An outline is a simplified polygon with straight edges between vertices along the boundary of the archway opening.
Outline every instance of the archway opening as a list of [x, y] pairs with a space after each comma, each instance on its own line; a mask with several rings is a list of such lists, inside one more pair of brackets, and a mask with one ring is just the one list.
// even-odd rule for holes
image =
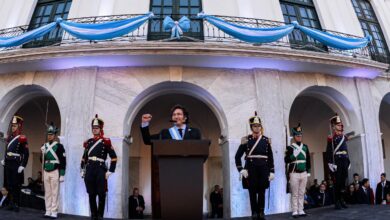
[[384, 168], [386, 173], [390, 173], [390, 93], [386, 94], [388, 95], [385, 95], [381, 103], [379, 113], [379, 120], [381, 132], [382, 149], [383, 153]]
[[[353, 173], [358, 173], [362, 176], [364, 176], [363, 154], [362, 139], [360, 135], [360, 128], [357, 122], [355, 113], [351, 104], [344, 95], [334, 89], [329, 87], [313, 86], [302, 91], [295, 99], [290, 110], [289, 121], [289, 128], [295, 127], [300, 122], [303, 129], [303, 142], [309, 146], [311, 161], [311, 176], [308, 181], [310, 185], [315, 178], [319, 182], [328, 178], [329, 172], [325, 155], [327, 143], [327, 136], [331, 134], [330, 119], [337, 112], [343, 121], [344, 125], [345, 133], [356, 132], [348, 142], [349, 151], [352, 167], [349, 173], [350, 179]], [[290, 136], [289, 143], [294, 142]]]
[[[28, 178], [33, 178], [35, 181], [38, 177], [38, 172], [42, 172], [42, 164], [40, 158], [41, 152], [40, 148], [46, 140], [46, 132], [47, 124], [54, 123], [57, 127], [61, 128], [61, 118], [59, 108], [55, 99], [46, 89], [36, 85], [29, 85], [27, 86], [20, 86], [12, 90], [3, 97], [0, 106], [1, 118], [1, 123], [0, 128], [6, 138], [9, 134], [10, 130], [10, 121], [13, 115], [21, 116], [24, 120], [22, 133], [26, 135], [28, 140], [29, 156], [29, 160], [27, 166], [24, 171], [24, 184], [28, 184]], [[41, 188], [37, 187], [36, 189], [38, 193], [43, 193], [43, 184]], [[5, 140], [3, 139], [1, 148], [1, 152], [4, 152]], [[2, 177], [0, 181], [4, 181]], [[3, 178], [3, 173], [0, 174]]]
[[153, 195], [159, 192], [153, 192], [153, 175], [151, 171], [153, 166], [151, 152], [151, 147], [143, 144], [142, 140], [142, 136], [139, 128], [141, 115], [145, 113], [149, 113], [153, 115], [153, 119], [150, 128], [152, 134], [158, 133], [161, 129], [170, 127], [173, 125], [169, 122], [170, 116], [169, 117], [170, 108], [176, 104], [180, 104], [186, 107], [190, 113], [190, 126], [195, 127], [200, 129], [202, 133], [202, 138], [211, 140], [209, 156], [204, 165], [204, 170], [203, 211], [205, 214], [211, 211], [209, 200], [209, 195], [214, 185], [223, 185], [222, 164], [222, 152], [218, 141], [221, 134], [221, 130], [218, 121], [216, 117], [206, 104], [199, 100], [191, 96], [183, 94], [173, 93], [159, 96], [149, 101], [138, 113], [132, 125], [131, 134], [133, 138], [133, 142], [130, 147], [129, 158], [129, 194], [134, 187], [140, 188], [140, 192], [143, 193], [147, 204], [150, 204], [146, 208], [145, 213], [150, 214], [160, 211], [154, 209], [150, 205], [155, 203]]
[[[149, 146], [141, 146], [135, 147], [135, 143], [138, 139], [141, 143], [140, 124], [140, 116], [144, 112], [143, 108], [153, 108], [150, 113], [157, 112], [153, 118], [153, 123], [152, 132], [157, 132], [163, 127], [170, 127], [169, 120], [169, 110], [175, 104], [181, 104], [187, 107], [191, 115], [191, 126], [200, 128], [204, 138], [209, 138], [212, 142], [210, 149], [210, 162], [205, 163], [207, 167], [214, 167], [207, 170], [204, 177], [205, 180], [203, 196], [203, 210], [205, 214], [210, 210], [209, 197], [210, 187], [213, 187], [213, 182], [216, 182], [223, 187], [223, 212], [224, 217], [230, 217], [230, 182], [226, 178], [223, 182], [222, 177], [227, 177], [230, 175], [229, 166], [230, 162], [229, 157], [229, 149], [227, 120], [222, 107], [213, 95], [203, 88], [193, 84], [185, 82], [167, 82], [169, 81], [156, 84], [146, 89], [141, 93], [137, 95], [130, 105], [125, 118], [124, 129], [124, 146], [129, 146], [129, 148], [125, 148], [124, 156], [124, 168], [123, 175], [126, 176], [123, 180], [124, 190], [129, 193], [123, 196], [125, 206], [123, 210], [127, 210], [128, 201], [127, 198], [132, 193], [131, 180], [137, 182], [132, 174], [138, 172], [127, 169], [132, 162], [128, 159], [138, 159], [132, 158], [135, 154], [130, 153], [132, 147], [151, 150]], [[150, 171], [144, 170], [149, 172], [149, 181], [146, 186], [150, 189], [150, 194], [152, 184]], [[166, 95], [166, 101], [158, 101]], [[211, 180], [214, 178], [220, 178], [221, 180]], [[145, 161], [145, 166], [151, 163]], [[126, 177], [130, 175], [130, 182]], [[208, 128], [204, 126], [211, 123]], [[157, 106], [154, 102], [160, 102]], [[200, 107], [203, 110], [195, 110]], [[156, 122], [160, 119], [160, 125]], [[213, 135], [208, 131], [213, 131]], [[213, 174], [214, 170], [218, 174]], [[152, 211], [151, 206], [148, 211]], [[165, 105], [164, 109], [160, 106]], [[149, 161], [151, 161], [151, 156], [149, 152], [150, 157]], [[123, 216], [127, 216], [127, 212]]]

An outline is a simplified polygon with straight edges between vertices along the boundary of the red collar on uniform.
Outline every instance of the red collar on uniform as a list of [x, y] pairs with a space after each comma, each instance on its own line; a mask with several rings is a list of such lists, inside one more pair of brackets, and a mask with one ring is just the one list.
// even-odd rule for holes
[[96, 141], [103, 138], [102, 136], [98, 135], [99, 136], [95, 136], [92, 138]]
[[12, 133], [12, 136], [16, 137], [16, 136], [21, 134], [21, 132], [18, 128], [16, 131]]
[[335, 131], [333, 134], [333, 136], [343, 136], [343, 135], [342, 131], [341, 134], [337, 134]]

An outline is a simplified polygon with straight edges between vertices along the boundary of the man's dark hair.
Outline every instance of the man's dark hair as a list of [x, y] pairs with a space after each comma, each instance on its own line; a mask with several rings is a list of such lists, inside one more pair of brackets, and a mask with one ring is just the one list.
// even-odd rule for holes
[[370, 180], [368, 178], [364, 178], [362, 181], [362, 185], [364, 185]]
[[353, 176], [353, 177], [358, 176], [360, 175], [358, 173], [354, 173]]
[[173, 114], [176, 109], [181, 109], [183, 112], [183, 114], [186, 119], [185, 123], [188, 124], [189, 124], [189, 114], [185, 107], [181, 105], [177, 104], [176, 105], [172, 107], [170, 112], [171, 118]]
[[382, 173], [381, 176], [386, 177], [386, 173]]

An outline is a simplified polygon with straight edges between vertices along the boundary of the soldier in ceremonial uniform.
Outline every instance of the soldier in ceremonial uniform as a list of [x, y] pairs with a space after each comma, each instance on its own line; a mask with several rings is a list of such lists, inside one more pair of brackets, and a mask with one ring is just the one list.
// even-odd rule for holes
[[64, 146], [56, 141], [58, 129], [57, 129], [52, 122], [47, 129], [47, 142], [41, 147], [43, 166], [43, 173], [45, 193], [45, 203], [46, 211], [44, 217], [49, 218], [56, 219], [58, 212], [58, 205], [59, 188], [60, 182], [63, 182], [64, 180], [66, 165], [66, 158]]
[[[107, 180], [111, 174], [115, 172], [117, 157], [113, 147], [109, 138], [105, 138], [103, 130], [104, 124], [103, 120], [96, 115], [91, 124], [93, 137], [84, 142], [84, 152], [81, 163], [81, 175], [84, 179], [87, 191], [89, 195], [89, 200], [91, 215], [91, 219], [103, 219], [105, 202], [107, 187]], [[111, 163], [108, 169], [105, 164], [108, 154], [111, 159]], [[99, 200], [98, 205], [96, 203], [96, 196]]]
[[[249, 190], [249, 194], [251, 206], [252, 216], [255, 219], [265, 219], [264, 215], [265, 201], [265, 190], [269, 187], [270, 183], [274, 178], [274, 163], [271, 145], [269, 138], [263, 135], [263, 129], [260, 117], [258, 117], [256, 111], [254, 116], [249, 119], [250, 128], [253, 133], [242, 138], [241, 144], [236, 152], [235, 159], [236, 166], [240, 174], [240, 178], [242, 181], [244, 188]], [[241, 158], [245, 153], [245, 165], [243, 168]]]
[[294, 143], [287, 147], [284, 158], [288, 172], [289, 176], [289, 182], [291, 190], [292, 196], [292, 215], [295, 219], [300, 216], [306, 216], [306, 214], [303, 209], [304, 209], [304, 197], [307, 183], [307, 179], [310, 175], [310, 155], [309, 150], [307, 145], [302, 143], [302, 130], [300, 122], [297, 127], [292, 128], [291, 131], [294, 139]]
[[20, 189], [24, 181], [24, 177], [23, 172], [28, 162], [29, 154], [28, 145], [26, 136], [22, 134], [23, 118], [17, 116], [13, 116], [11, 123], [11, 133], [8, 137], [6, 143], [7, 143], [6, 147], [5, 158], [1, 162], [4, 167], [5, 167], [4, 172], [4, 184], [9, 191], [11, 195], [11, 199], [10, 208], [15, 211], [19, 211]]
[[350, 167], [350, 162], [347, 145], [348, 137], [344, 135], [343, 124], [340, 117], [336, 113], [335, 116], [330, 119], [330, 122], [332, 130], [332, 135], [328, 137], [327, 141], [327, 145], [326, 156], [330, 172], [335, 180], [335, 209], [347, 208], [343, 198], [344, 198], [343, 193], [344, 194], [346, 186], [346, 182], [348, 177], [348, 170]]

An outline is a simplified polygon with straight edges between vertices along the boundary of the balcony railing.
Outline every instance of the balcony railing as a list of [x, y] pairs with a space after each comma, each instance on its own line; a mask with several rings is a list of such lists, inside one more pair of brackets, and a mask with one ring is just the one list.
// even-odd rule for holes
[[[307, 40], [298, 40], [289, 36], [284, 37], [278, 41], [270, 43], [260, 44], [251, 44], [241, 41], [226, 34], [205, 20], [200, 20], [196, 18], [196, 14], [188, 17], [194, 24], [189, 32], [185, 32], [182, 41], [211, 42], [225, 44], [242, 44], [251, 45], [255, 47], [282, 47], [287, 48], [309, 50], [317, 52], [356, 58], [378, 61], [384, 63], [390, 63], [390, 54], [378, 54], [371, 44], [364, 48], [345, 51], [327, 47], [309, 37], [304, 38]], [[170, 33], [162, 30], [161, 24], [163, 20], [164, 16], [155, 16], [151, 21], [147, 22], [134, 31], [126, 35], [113, 39], [101, 41], [90, 41], [78, 39], [65, 32], [61, 29], [56, 29], [42, 38], [26, 44], [21, 47], [0, 48], [0, 51], [6, 51], [18, 49], [22, 49], [36, 47], [65, 46], [71, 44], [95, 44], [111, 42], [125, 42], [129, 43], [137, 41], [169, 41]], [[272, 27], [286, 25], [282, 22], [261, 19], [227, 16], [215, 16], [229, 22], [244, 26], [253, 27]], [[129, 15], [122, 15], [102, 16], [88, 17], [68, 19], [68, 21], [83, 23], [102, 23], [110, 21], [115, 21], [138, 16], [138, 14], [133, 14]], [[0, 30], [0, 37], [17, 36], [29, 30], [28, 25], [27, 25]], [[328, 30], [324, 30], [330, 33], [342, 36], [357, 37], [352, 35]], [[62, 33], [62, 37], [58, 38], [56, 34], [57, 30]], [[173, 18], [178, 17], [178, 15], [171, 15]], [[152, 26], [159, 25], [159, 27]]]

